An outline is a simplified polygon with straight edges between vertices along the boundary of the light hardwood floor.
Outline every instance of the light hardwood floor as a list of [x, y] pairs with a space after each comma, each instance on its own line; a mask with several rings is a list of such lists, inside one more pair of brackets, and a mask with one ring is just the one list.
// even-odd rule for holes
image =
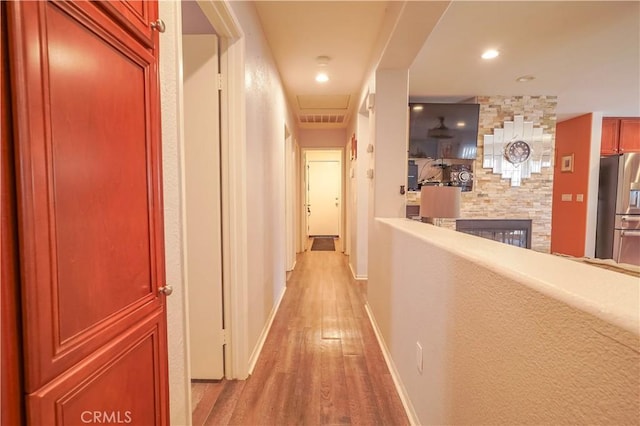
[[286, 292], [252, 376], [246, 381], [223, 381], [219, 383], [193, 383], [192, 390], [194, 425], [309, 425], [342, 424], [379, 425], [405, 425], [409, 423], [364, 309], [365, 284], [352, 279], [347, 263], [348, 258], [339, 252], [309, 251], [299, 255], [296, 267], [287, 283]]

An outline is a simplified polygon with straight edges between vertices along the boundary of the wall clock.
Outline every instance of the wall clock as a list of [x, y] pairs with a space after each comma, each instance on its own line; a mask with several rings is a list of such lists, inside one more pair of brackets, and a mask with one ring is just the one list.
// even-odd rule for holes
[[531, 154], [531, 148], [529, 144], [525, 141], [515, 139], [517, 140], [513, 140], [506, 145], [504, 149], [504, 156], [510, 163], [515, 164], [519, 164], [523, 163], [529, 159]]
[[523, 179], [530, 178], [532, 173], [541, 173], [542, 168], [551, 166], [553, 149], [552, 142], [552, 135], [544, 133], [542, 128], [534, 126], [533, 121], [524, 121], [524, 116], [514, 116], [512, 121], [508, 120], [504, 122], [502, 126], [493, 129], [493, 134], [484, 135], [483, 154], [483, 168], [491, 168], [495, 174], [500, 174], [502, 178], [509, 179], [512, 186], [520, 186]]

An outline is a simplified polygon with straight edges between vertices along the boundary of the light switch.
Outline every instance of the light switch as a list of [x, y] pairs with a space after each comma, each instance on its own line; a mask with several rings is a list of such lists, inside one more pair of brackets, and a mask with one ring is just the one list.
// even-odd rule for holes
[[576, 201], [579, 202], [583, 202], [584, 200], [584, 194], [576, 194]]
[[561, 199], [563, 201], [572, 201], [572, 194], [562, 194]]

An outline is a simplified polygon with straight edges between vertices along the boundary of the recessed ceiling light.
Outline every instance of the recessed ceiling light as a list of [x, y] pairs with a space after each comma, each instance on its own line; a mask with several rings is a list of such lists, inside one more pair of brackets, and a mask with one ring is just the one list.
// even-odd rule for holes
[[318, 73], [315, 78], [316, 82], [320, 83], [324, 83], [329, 81], [329, 78], [327, 74], [325, 73]]
[[415, 111], [422, 111], [424, 107], [421, 105], [415, 105], [411, 108]]
[[530, 75], [526, 75], [524, 76], [519, 77], [515, 80], [518, 82], [527, 82], [531, 81], [535, 79], [535, 77]]
[[492, 49], [486, 51], [480, 56], [484, 59], [492, 59], [497, 57], [498, 55], [499, 57], [499, 51]]
[[460, 121], [456, 123], [456, 126], [459, 127], [465, 127], [466, 123], [464, 121]]

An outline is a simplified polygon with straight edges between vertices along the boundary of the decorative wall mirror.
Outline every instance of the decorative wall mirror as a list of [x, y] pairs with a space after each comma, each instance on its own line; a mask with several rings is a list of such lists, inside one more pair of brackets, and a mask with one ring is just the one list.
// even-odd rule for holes
[[534, 127], [532, 121], [524, 121], [524, 116], [514, 116], [513, 121], [505, 121], [502, 128], [494, 128], [493, 135], [484, 135], [483, 168], [492, 168], [494, 174], [501, 174], [502, 178], [511, 180], [511, 186], [520, 186], [522, 179], [530, 178], [532, 173], [541, 173], [542, 167], [551, 167], [552, 150], [552, 135], [543, 133], [543, 128]]

